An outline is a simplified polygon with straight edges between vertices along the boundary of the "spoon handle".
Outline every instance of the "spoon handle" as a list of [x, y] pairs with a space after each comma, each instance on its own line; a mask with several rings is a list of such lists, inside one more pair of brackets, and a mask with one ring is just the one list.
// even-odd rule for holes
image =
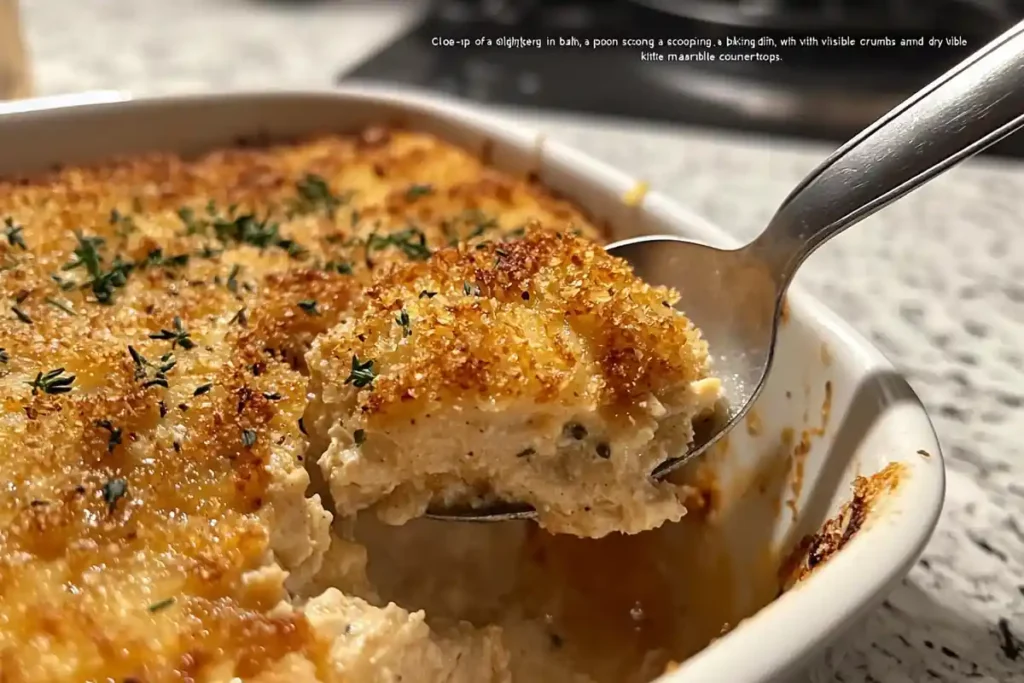
[[1024, 126], [1024, 22], [1021, 22], [947, 72], [846, 143], [803, 180], [782, 204], [764, 232], [745, 248], [773, 270], [779, 291], [783, 291], [803, 261], [824, 242], [965, 159]]

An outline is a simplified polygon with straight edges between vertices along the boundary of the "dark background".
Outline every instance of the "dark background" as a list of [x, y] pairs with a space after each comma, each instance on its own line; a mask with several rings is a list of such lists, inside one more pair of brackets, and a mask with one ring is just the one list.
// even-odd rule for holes
[[[664, 0], [436, 0], [421, 23], [338, 80], [374, 80], [426, 87], [479, 102], [637, 119], [842, 142], [973, 51], [1024, 17], [1024, 1], [1012, 0]], [[787, 37], [845, 37], [857, 41], [866, 38], [924, 38], [926, 47], [826, 47], [760, 48], [781, 55], [780, 62], [642, 62], [639, 48], [562, 48], [436, 47], [433, 39], [572, 37], [580, 38], [681, 38], [772, 37], [777, 43]], [[1015, 135], [989, 153], [1024, 157], [1024, 137]], [[944, 41], [942, 49], [927, 45], [933, 37]]]

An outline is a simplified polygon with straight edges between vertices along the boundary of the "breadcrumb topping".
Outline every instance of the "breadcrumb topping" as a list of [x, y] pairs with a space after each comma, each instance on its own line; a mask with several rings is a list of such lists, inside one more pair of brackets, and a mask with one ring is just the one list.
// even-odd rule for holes
[[518, 240], [447, 248], [423, 262], [396, 264], [380, 272], [355, 307], [353, 316], [317, 339], [307, 358], [314, 398], [307, 413], [314, 435], [329, 446], [318, 460], [339, 514], [346, 516], [371, 507], [388, 522], [398, 525], [423, 514], [431, 505], [466, 507], [496, 501], [534, 506], [539, 524], [552, 531], [596, 538], [614, 531], [637, 533], [683, 517], [685, 490], [650, 479], [655, 466], [686, 449], [693, 436], [693, 421], [717, 400], [718, 381], [710, 378], [706, 344], [690, 321], [673, 307], [679, 295], [668, 289], [645, 284], [627, 264], [588, 239], [537, 227]]
[[454, 247], [438, 252], [427, 262], [396, 265], [381, 272], [356, 309], [354, 318], [320, 338], [316, 354], [321, 360], [320, 374], [343, 378], [358, 375], [357, 365], [369, 363], [373, 381], [359, 387], [358, 410], [367, 415], [367, 424], [457, 401], [486, 402], [498, 410], [504, 403], [527, 396], [537, 403], [557, 402], [598, 407], [609, 416], [625, 417], [638, 408], [639, 399], [708, 377], [706, 346], [689, 320], [672, 308], [679, 295], [667, 288], [649, 286], [634, 275], [629, 265], [589, 240], [538, 228], [517, 241]]
[[253, 676], [297, 655], [326, 679], [327, 648], [302, 615], [285, 601], [318, 571], [327, 548], [330, 517], [316, 497], [306, 498], [303, 356], [315, 338], [348, 316], [377, 269], [392, 263], [421, 261], [451, 243], [516, 238], [530, 220], [597, 238], [598, 232], [577, 210], [531, 183], [488, 171], [481, 161], [428, 135], [374, 128], [353, 136], [327, 136], [297, 144], [219, 150], [195, 159], [153, 154], [0, 182], [0, 543], [0, 668], [6, 681], [100, 679], [159, 681]]

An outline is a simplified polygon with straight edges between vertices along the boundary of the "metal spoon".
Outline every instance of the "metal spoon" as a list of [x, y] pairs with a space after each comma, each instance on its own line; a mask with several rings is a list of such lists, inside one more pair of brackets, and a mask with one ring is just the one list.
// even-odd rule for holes
[[[772, 362], [785, 292], [800, 264], [824, 242], [1024, 125], [1024, 25], [1022, 21], [880, 119], [829, 157], [791, 192], [759, 237], [740, 249], [724, 250], [669, 236], [647, 236], [613, 243], [607, 251], [630, 262], [640, 277], [651, 284], [671, 285], [682, 294], [678, 306], [703, 331], [715, 359], [716, 374], [722, 378], [728, 413], [720, 423], [695, 439], [688, 452], [659, 465], [651, 475], [658, 479], [700, 454], [735, 427], [762, 390]], [[428, 510], [428, 517], [489, 522], [534, 516], [529, 506], [512, 503], [477, 508]]]

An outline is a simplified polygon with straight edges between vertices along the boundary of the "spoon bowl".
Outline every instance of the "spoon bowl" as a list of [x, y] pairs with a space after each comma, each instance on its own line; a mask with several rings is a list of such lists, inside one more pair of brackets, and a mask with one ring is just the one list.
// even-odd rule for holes
[[726, 434], [745, 414], [761, 389], [774, 349], [775, 329], [779, 322], [781, 293], [770, 270], [746, 249], [724, 250], [672, 236], [645, 236], [608, 245], [609, 252], [628, 261], [644, 282], [673, 286], [680, 294], [679, 307], [702, 332], [710, 350], [714, 375], [722, 381], [722, 393], [726, 397], [712, 429], [698, 429], [688, 451], [659, 465], [651, 474], [656, 478], [661, 478], [686, 461], [703, 452]]
[[[785, 292], [799, 267], [821, 244], [945, 171], [1024, 126], [1024, 25], [1022, 21], [904, 102], [833, 153], [789, 194], [759, 237], [740, 249], [722, 250], [671, 236], [647, 236], [611, 244], [607, 250], [629, 262], [638, 276], [649, 284], [671, 286], [681, 294], [678, 306], [704, 334], [712, 354], [714, 374], [723, 380], [726, 418], [696, 438], [687, 451], [658, 465], [650, 475], [657, 480], [703, 452], [730, 431], [748, 411], [761, 390], [771, 366]], [[533, 516], [529, 507], [512, 503], [457, 509], [429, 509], [428, 516], [443, 519], [490, 521]]]

